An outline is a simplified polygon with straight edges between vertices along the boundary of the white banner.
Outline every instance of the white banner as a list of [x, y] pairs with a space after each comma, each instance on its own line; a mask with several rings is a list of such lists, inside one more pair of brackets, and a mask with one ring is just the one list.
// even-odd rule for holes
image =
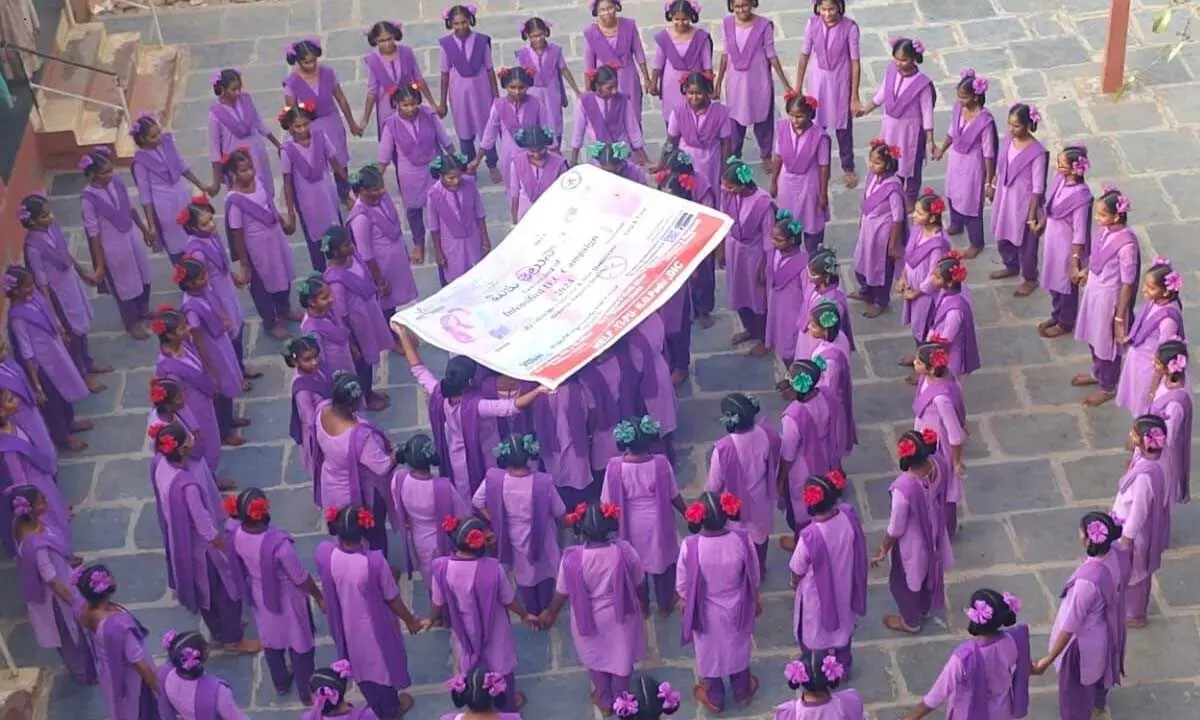
[[432, 297], [397, 312], [391, 321], [405, 326], [422, 339], [453, 354], [465, 355], [502, 374], [555, 388], [666, 302], [684, 283], [701, 261], [716, 249], [733, 224], [730, 218], [703, 205], [689, 202], [627, 180], [588, 164], [569, 169], [533, 206], [511, 233], [476, 266]]

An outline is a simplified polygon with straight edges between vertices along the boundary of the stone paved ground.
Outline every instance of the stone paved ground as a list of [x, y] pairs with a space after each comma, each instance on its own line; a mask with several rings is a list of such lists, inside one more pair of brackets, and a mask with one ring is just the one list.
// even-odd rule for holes
[[[1148, 251], [1170, 256], [1197, 282], [1200, 252], [1188, 228], [1200, 211], [1188, 203], [1200, 190], [1200, 176], [1193, 169], [1200, 152], [1200, 54], [1191, 46], [1175, 62], [1152, 64], [1168, 38], [1149, 33], [1154, 9], [1138, 3], [1130, 39], [1130, 69], [1146, 68], [1141, 85], [1116, 104], [1093, 93], [1106, 26], [1104, 0], [893, 0], [850, 4], [863, 29], [863, 96], [870, 97], [888, 61], [887, 38], [916, 34], [933, 50], [925, 66], [947, 98], [960, 67], [972, 66], [993, 80], [992, 107], [1002, 108], [1018, 98], [1038, 103], [1047, 119], [1039, 137], [1051, 147], [1085, 137], [1093, 160], [1093, 186], [1115, 180], [1133, 197], [1133, 222]], [[1032, 327], [1048, 310], [1045, 294], [1014, 301], [1009, 283], [982, 282], [996, 260], [991, 250], [971, 266], [985, 368], [966, 382], [971, 417], [964, 527], [955, 547], [957, 566], [947, 581], [951, 608], [961, 607], [971, 589], [984, 584], [1020, 594], [1042, 648], [1060, 587], [1078, 558], [1073, 525], [1084, 509], [1108, 503], [1121, 468], [1128, 415], [1112, 406], [1085, 412], [1067, 379], [1086, 366], [1085, 349], [1069, 340], [1043, 341]], [[164, 571], [146, 476], [146, 383], [155, 348], [123, 339], [111, 301], [98, 300], [94, 355], [122, 369], [79, 410], [98, 421], [88, 453], [65, 460], [60, 484], [79, 510], [73, 529], [75, 546], [90, 559], [107, 561], [121, 583], [120, 596], [153, 631], [196, 625], [165, 592]], [[295, 37], [318, 34], [356, 109], [364, 96], [362, 28], [379, 17], [399, 17], [426, 70], [435, 67], [440, 8], [433, 0], [299, 0], [163, 12], [161, 19], [167, 42], [187, 44], [192, 64], [175, 124], [179, 146], [203, 168], [205, 109], [212, 100], [207, 78], [214, 67], [240, 66], [269, 118], [283, 77], [282, 48]], [[1200, 505], [1177, 509], [1172, 547], [1156, 582], [1150, 627], [1131, 634], [1126, 684], [1112, 695], [1112, 718], [1199, 718], [1197, 668], [1200, 664]], [[874, 547], [885, 524], [895, 436], [911, 422], [911, 392], [894, 361], [910, 342], [895, 313], [872, 322], [856, 318], [855, 392], [862, 444], [847, 464]], [[318, 519], [287, 433], [288, 404], [284, 366], [254, 320], [247, 342], [252, 364], [267, 373], [241, 407], [254, 421], [245, 447], [226, 451], [228, 472], [244, 483], [267, 487], [278, 523], [297, 535], [303, 558], [320, 538]], [[899, 638], [881, 628], [880, 616], [891, 608], [882, 569], [871, 573], [870, 612], [858, 631], [855, 686], [864, 693], [876, 718], [894, 719], [928, 687], [965, 626], [958, 612], [915, 637]], [[719, 434], [717, 403], [724, 392], [754, 391], [774, 413], [781, 405], [768, 391], [776, 368], [730, 351], [731, 317], [723, 313], [715, 329], [695, 333], [695, 373], [680, 397], [681, 484], [695, 494], [712, 442]], [[565, 622], [546, 634], [518, 629], [521, 685], [530, 698], [526, 717], [566, 720], [591, 717], [586, 677], [573, 652]], [[754, 705], [729, 716], [769, 718], [771, 706], [788, 696], [780, 666], [793, 647], [784, 556], [775, 548], [756, 640], [755, 669], [763, 684]], [[517, 21], [535, 11], [555, 20], [554, 34], [579, 72], [586, 15], [582, 2], [554, 0], [484, 0], [479, 28], [498, 37], [496, 59], [511, 58]], [[440, 684], [451, 668], [444, 632], [407, 639], [418, 700], [413, 717], [426, 720], [449, 710]], [[273, 696], [258, 658], [216, 658], [212, 663], [253, 718], [273, 720], [298, 716]], [[399, 440], [426, 422], [422, 403], [401, 358], [393, 357], [379, 374], [394, 403], [379, 420]], [[678, 648], [678, 619], [652, 620], [648, 668], [686, 690], [693, 681], [690, 652]], [[56, 658], [36, 647], [15, 593], [0, 595], [2, 626], [21, 664], [57, 665]], [[807, 4], [764, 1], [763, 11], [776, 21], [777, 44], [788, 68], [794, 66], [808, 13]], [[60, 674], [54, 684], [50, 717], [99, 718], [99, 693], [76, 688]], [[859, 194], [835, 189], [828, 239], [846, 259], [851, 254]], [[54, 210], [82, 253], [76, 176], [59, 176], [52, 184]], [[647, 43], [661, 21], [660, 2], [627, 0], [625, 14], [640, 21]], [[498, 189], [485, 189], [495, 239], [504, 236], [506, 212]], [[1049, 681], [1039, 679], [1031, 718], [1055, 717]], [[166, 263], [154, 259], [156, 301], [172, 298]], [[149, 38], [149, 17], [108, 19], [109, 30], [140, 30]], [[652, 141], [663, 140], [657, 108], [649, 109], [645, 122]], [[375, 143], [357, 140], [352, 147], [357, 163], [371, 160]], [[857, 129], [860, 147], [879, 130], [877, 119]], [[418, 274], [426, 295], [437, 283], [429, 267]], [[680, 717], [702, 717], [688, 696]], [[945, 165], [930, 168], [930, 184], [940, 186]], [[939, 131], [948, 125], [948, 105], [936, 113]], [[323, 663], [333, 659], [327, 638], [318, 655]], [[709, 3], [709, 25], [722, 3]], [[11, 565], [0, 576], [15, 582]]]

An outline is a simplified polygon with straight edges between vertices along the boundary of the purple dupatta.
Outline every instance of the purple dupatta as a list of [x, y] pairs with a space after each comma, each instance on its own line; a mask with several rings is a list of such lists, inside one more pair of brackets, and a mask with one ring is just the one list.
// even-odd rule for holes
[[291, 384], [291, 413], [289, 429], [289, 434], [298, 446], [303, 444], [303, 430], [296, 397], [298, 393], [306, 391], [315, 394], [325, 401], [330, 398], [332, 390], [332, 382], [323, 368], [318, 367], [317, 373], [307, 374], [298, 371], [293, 377]]
[[[691, 644], [694, 632], [704, 632], [703, 607], [706, 583], [700, 570], [700, 535], [696, 534], [683, 539], [684, 545], [687, 549], [687, 558], [684, 563], [685, 583], [681, 637], [681, 645]], [[755, 622], [756, 610], [755, 588], [751, 586], [748, 570], [743, 569], [743, 593], [739, 601], [737, 631], [744, 632], [752, 629]], [[723, 534], [733, 532], [740, 538], [743, 549], [744, 568], [758, 561], [748, 535], [739, 531], [726, 530]]]
[[1173, 320], [1182, 333], [1184, 326], [1179, 302], [1177, 300], [1162, 305], [1151, 302], [1144, 303], [1136, 314], [1130, 333], [1129, 341], [1132, 346], [1141, 346], [1150, 340], [1153, 335], [1157, 335], [1159, 326], [1167, 320]]
[[173, 185], [182, 177], [187, 168], [183, 159], [177, 148], [172, 132], [163, 132], [161, 136], [161, 145], [162, 155], [161, 159], [154, 151], [141, 149], [136, 150], [133, 162], [161, 179], [167, 184]]
[[[285, 543], [294, 543], [292, 537], [284, 531], [274, 528], [268, 528], [261, 534], [263, 538], [260, 547], [258, 560], [262, 591], [263, 605], [268, 612], [279, 615], [282, 611], [283, 583], [279, 578], [277, 570], [278, 562], [276, 554]], [[244, 577], [250, 577], [245, 563], [238, 553], [233, 553], [237, 566]], [[232, 531], [228, 540], [231, 544], [237, 533], [253, 534], [248, 532], [239, 524]]]
[[1012, 137], [1008, 136], [998, 154], [996, 176], [997, 182], [1006, 186], [1010, 186], [1017, 176], [1031, 166], [1040, 155], [1047, 160], [1047, 173], [1049, 152], [1035, 139], [1015, 156], [1010, 163], [1009, 156], [1009, 150], [1012, 144]]
[[706, 49], [711, 55], [713, 45], [711, 37], [708, 32], [701, 28], [695, 28], [686, 50], [681, 54], [666, 30], [658, 32], [654, 37], [655, 43], [661, 52], [668, 66], [688, 72], [702, 70], [702, 54]]
[[19, 578], [19, 588], [22, 599], [27, 603], [44, 603], [48, 596], [48, 585], [43, 580], [38, 569], [37, 552], [44, 549], [62, 556], [64, 566], [72, 555], [64, 538], [57, 537], [46, 533], [31, 533], [20, 540], [16, 558]]
[[[580, 635], [586, 637], [592, 637], [598, 634], [592, 602], [584, 581], [582, 566], [582, 555], [586, 548], [582, 545], [575, 545], [564, 549], [562, 556], [562, 572], [567, 587], [572, 617]], [[617, 562], [613, 569], [613, 604], [615, 616], [618, 622], [622, 622], [640, 607], [636, 592], [637, 583], [634, 582], [631, 569], [626, 560], [625, 549], [629, 545], [622, 540], [614, 543], [617, 549]]]
[[[929, 556], [928, 568], [925, 576], [922, 580], [922, 590], [931, 593], [931, 610], [938, 610], [944, 608], [944, 572], [941, 556], [941, 543], [944, 538], [936, 537], [936, 529], [925, 494], [922, 481], [910, 472], [903, 472], [889, 487], [889, 492], [902, 494], [905, 498], [910, 512], [909, 524], [915, 522], [919, 529]], [[890, 563], [902, 566], [899, 541], [892, 548]], [[935, 504], [939, 507], [944, 503], [944, 489], [941, 496]]]
[[[507, 471], [501, 468], [489, 468], [485, 475], [485, 495], [489, 521], [495, 537], [497, 552], [501, 563], [507, 566], [513, 565], [513, 550], [503, 498], [503, 486], [509, 479]], [[548, 522], [552, 524], [554, 520], [551, 509], [551, 493], [555, 492], [555, 486], [550, 476], [539, 471], [526, 476], [532, 485], [529, 551], [528, 561], [537, 564], [541, 558], [546, 535], [549, 531]]]
[[[715, 443], [716, 458], [724, 483], [725, 490], [740, 498], [746, 497], [747, 480], [744, 473], [744, 469], [731, 435], [727, 435]], [[757, 423], [757, 427], [762, 429], [768, 438], [767, 475], [766, 489], [769, 501], [773, 506], [778, 500], [778, 485], [775, 481], [781, 456], [781, 437], [770, 424], [764, 420]]]
[[[823, 535], [818, 526], [837, 515], [822, 520], [814, 520], [799, 531], [804, 542], [811, 562], [811, 575], [817, 594], [821, 599], [821, 622], [824, 629], [830, 632], [836, 631], [839, 625], [834, 579], [835, 573], [845, 572], [847, 568], [835, 568]], [[853, 612], [861, 618], [866, 614], [867, 568], [867, 554], [865, 536], [862, 529], [861, 520], [856, 511], [847, 503], [839, 502], [836, 508], [837, 512], [846, 516], [853, 530], [853, 567], [849, 569], [852, 575], [850, 604]], [[801, 626], [798, 622], [796, 629], [797, 640], [801, 639]]]
[[755, 16], [753, 26], [742, 45], [738, 44], [736, 36], [736, 24], [733, 15], [726, 15], [723, 21], [724, 50], [734, 68], [741, 73], [749, 70], [754, 54], [763, 46], [765, 32], [774, 32], [774, 24], [763, 16]]
[[392, 138], [398, 152], [403, 154], [410, 164], [417, 166], [427, 166], [441, 149], [437, 140], [436, 123], [439, 122], [428, 108], [420, 105], [415, 119], [410, 123], [396, 112], [385, 121], [386, 125], [390, 126]]
[[[964, 676], [955, 687], [953, 704], [949, 709], [949, 716], [960, 720], [988, 720], [990, 716], [988, 705], [988, 675], [982, 652], [982, 645], [978, 638], [961, 643], [951, 654], [959, 660]], [[1001, 631], [1000, 636], [1012, 639], [1017, 649], [1017, 657], [1010, 688], [1012, 706], [1011, 717], [1022, 718], [1028, 714], [1030, 672], [1032, 667], [1029, 629], [1027, 625], [1021, 624]]]
[[[1114, 233], [1103, 233], [1097, 247], [1093, 248], [1089, 262], [1089, 271], [1100, 275], [1108, 263], [1117, 259], [1118, 253], [1125, 247], [1131, 245], [1134, 249], [1137, 260], [1138, 270], [1134, 276], [1140, 276], [1140, 248], [1136, 237], [1130, 229], [1124, 228]], [[1112, 235], [1120, 236], [1112, 239]]]
[[904, 200], [904, 190], [903, 183], [898, 176], [893, 174], [883, 178], [874, 188], [871, 192], [865, 192], [860, 207], [861, 215], [865, 217], [871, 214], [882, 204], [887, 203], [893, 194]]
[[127, 188], [123, 180], [118, 176], [113, 176], [110, 182], [115, 189], [116, 201], [115, 206], [110, 200], [110, 196], [106, 188], [102, 189], [90, 184], [85, 187], [81, 194], [81, 201], [90, 204], [95, 212], [114, 227], [119, 232], [124, 233], [129, 231], [133, 226], [133, 220], [130, 201]]
[[1190, 500], [1191, 443], [1193, 423], [1193, 400], [1189, 384], [1184, 386], [1170, 389], [1152, 401], [1149, 412], [1165, 418], [1167, 406], [1173, 402], [1178, 403], [1184, 412], [1184, 416], [1181, 422], [1179, 435], [1182, 440], [1169, 446], [1163, 452], [1169, 451], [1173, 447], [1177, 447], [1179, 455], [1177, 467], [1179, 478], [1178, 497], [1170, 499], [1174, 502], [1185, 503]]
[[636, 23], [631, 19], [620, 17], [615, 42], [610, 45], [607, 38], [595, 23], [588, 26], [583, 33], [586, 44], [593, 52], [599, 64], [615, 65], [620, 68], [629, 67], [633, 60], [633, 49], [637, 34]]
[[59, 272], [63, 272], [74, 267], [74, 260], [70, 253], [67, 239], [58, 223], [54, 222], [44, 230], [31, 230], [27, 233], [25, 241], [26, 249], [25, 257], [28, 258], [28, 246], [35, 244], [43, 251], [43, 255]]
[[483, 70], [485, 50], [490, 47], [491, 39], [488, 35], [477, 32], [471, 32], [475, 37], [471, 55], [467, 57], [464, 51], [465, 41], [461, 44], [453, 34], [447, 35], [439, 39], [439, 44], [452, 68], [463, 78], [473, 78]]
[[774, 202], [768, 194], [760, 190], [748, 197], [752, 204], [745, 218], [741, 217], [742, 202], [747, 199], [729, 192], [721, 192], [721, 211], [733, 218], [734, 222], [730, 230], [730, 236], [738, 242], [745, 244], [762, 239], [759, 235], [764, 216], [768, 211], [774, 216]]
[[[437, 585], [446, 604], [452, 632], [464, 654], [459, 659], [459, 667], [466, 671], [478, 665], [488, 644], [490, 630], [494, 613], [506, 610], [500, 605], [499, 592], [500, 583], [508, 581], [500, 564], [495, 558], [483, 557], [472, 559], [449, 556], [435, 559], [431, 567], [432, 583]], [[450, 562], [469, 562], [475, 565], [471, 597], [475, 605], [475, 616], [479, 618], [480, 636], [473, 638], [455, 594], [451, 592], [447, 576]]]
[[455, 477], [450, 459], [450, 445], [446, 430], [446, 413], [440, 383], [429, 396], [427, 406], [433, 437], [439, 456], [443, 458], [446, 466], [442, 468], [459, 488], [468, 487], [472, 493], [482, 481], [487, 467], [486, 460], [478, 439], [480, 435], [479, 424], [479, 403], [482, 398], [480, 394], [467, 390], [460, 398], [459, 413], [469, 478]]
[[700, 117], [687, 105], [681, 106], [681, 111], [674, 116], [678, 120], [681, 141], [690, 147], [713, 148], [720, 142], [719, 138], [722, 129], [729, 121], [729, 108], [723, 104], [718, 102], [710, 102], [702, 117], [707, 122], [702, 123]]
[[254, 102], [249, 93], [243, 92], [238, 97], [236, 101], [237, 109], [219, 101], [214, 103], [210, 107], [210, 113], [215, 116], [218, 122], [236, 138], [242, 140], [252, 137], [261, 123], [261, 118]]
[[[393, 529], [405, 536], [405, 564], [404, 569], [409, 579], [412, 579], [414, 566], [413, 551], [415, 544], [414, 534], [408, 520], [408, 513], [402, 502], [404, 485], [409, 481], [409, 472], [402, 470], [398, 472], [398, 479], [396, 493], [399, 501], [394, 503]], [[441, 519], [455, 514], [452, 493], [455, 492], [451, 480], [442, 476], [435, 476], [427, 480], [433, 483], [434, 499], [434, 514], [440, 524]], [[437, 532], [436, 539], [438, 556], [447, 556], [454, 552], [453, 544], [448, 534], [444, 532]], [[418, 478], [417, 483], [426, 481]]]
[[601, 100], [595, 92], [587, 92], [581, 97], [580, 101], [584, 116], [597, 141], [607, 143], [613, 143], [627, 139], [626, 135], [625, 126], [627, 96], [619, 92], [607, 98], [608, 104], [606, 109], [601, 107]]
[[783, 163], [786, 170], [793, 175], [803, 175], [812, 171], [818, 165], [819, 149], [822, 143], [830, 144], [829, 136], [818, 126], [812, 123], [807, 130], [798, 137], [795, 131], [788, 127], [783, 134], [781, 146]]
[[[217, 698], [221, 686], [228, 685], [214, 675], [206, 672], [193, 681], [197, 686], [194, 693], [191, 712], [195, 720], [219, 720], [217, 705]], [[184, 717], [172, 704], [165, 690], [165, 683], [173, 668], [168, 661], [157, 668], [157, 674], [160, 691], [158, 695], [158, 709], [161, 720], [177, 720]], [[114, 657], [123, 657], [122, 653]]]
[[987, 108], [982, 108], [977, 116], [964, 126], [961, 126], [962, 112], [961, 104], [956, 102], [953, 107], [951, 123], [948, 134], [952, 140], [954, 150], [960, 153], [967, 154], [978, 148], [982, 151], [981, 139], [985, 131], [991, 134], [992, 139], [998, 141], [994, 117]]
[[289, 140], [282, 145], [282, 152], [287, 154], [292, 167], [292, 173], [297, 174], [309, 182], [318, 182], [325, 178], [329, 171], [329, 167], [325, 136], [323, 132], [317, 132], [311, 133], [309, 149], [312, 163], [305, 157], [300, 145], [295, 140]]
[[889, 64], [885, 72], [883, 101], [885, 113], [892, 118], [901, 118], [918, 99], [922, 91], [928, 88], [933, 95], [936, 103], [936, 90], [928, 76], [919, 71], [905, 78], [912, 78], [912, 83], [903, 88], [902, 93], [896, 94], [897, 75], [898, 71], [894, 62]]
[[962, 316], [963, 320], [961, 324], [958, 337], [950, 339], [950, 352], [961, 352], [962, 374], [969, 374], [980, 368], [981, 364], [972, 305], [969, 299], [961, 292], [952, 293], [941, 290], [936, 298], [931, 328], [939, 325], [951, 311], [958, 311]]
[[[213, 396], [216, 391], [214, 383], [205, 370], [197, 352], [189, 346], [190, 342], [183, 344], [184, 356], [179, 358], [161, 352], [156, 363], [156, 371], [159, 375], [175, 377], [193, 387], [204, 396]], [[195, 362], [185, 362], [185, 359]]]
[[[1100, 683], [1107, 689], [1118, 685], [1125, 672], [1124, 662], [1126, 640], [1124, 587], [1122, 578], [1114, 577], [1100, 557], [1087, 557], [1070, 577], [1063, 587], [1060, 598], [1065, 599], [1077, 580], [1088, 580], [1098, 589], [1105, 602], [1105, 622], [1108, 635], [1108, 657]], [[1080, 660], [1077, 641], [1072, 643], [1064, 654], [1059, 672], [1078, 681]], [[1109, 552], [1118, 554], [1118, 561], [1127, 577], [1129, 557], [1119, 555], [1124, 551], [1115, 546]]]

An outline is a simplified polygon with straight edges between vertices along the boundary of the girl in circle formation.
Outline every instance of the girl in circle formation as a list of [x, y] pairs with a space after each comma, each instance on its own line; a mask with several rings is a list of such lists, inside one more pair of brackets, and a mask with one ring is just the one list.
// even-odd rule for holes
[[[713, 715], [748, 705], [761, 687], [750, 658], [767, 575], [785, 570], [769, 556], [777, 509], [790, 529], [780, 540], [794, 597], [791, 657], [781, 672], [795, 695], [775, 707], [776, 719], [861, 720], [853, 646], [871, 567], [888, 563], [887, 586], [897, 608], [882, 621], [894, 633], [918, 634], [934, 612], [968, 633], [906, 720], [918, 720], [945, 706], [952, 718], [1025, 717], [1030, 676], [1056, 671], [1062, 719], [1088, 719], [1121, 680], [1127, 630], [1146, 626], [1151, 582], [1169, 542], [1173, 505], [1190, 500], [1191, 400], [1180, 269], [1164, 256], [1142, 260], [1132, 199], [1114, 185], [1091, 189], [1087, 146], [1075, 141], [1053, 154], [1037, 140], [1042, 111], [1023, 101], [994, 116], [986, 77], [967, 67], [955, 86], [949, 129], [936, 135], [937, 90], [921, 66], [932, 51], [916, 38], [895, 38], [881, 84], [863, 100], [859, 28], [842, 0], [817, 0], [804, 31], [794, 83], [779, 63], [773, 22], [758, 13], [759, 0], [728, 0], [717, 47], [695, 0], [666, 0], [651, 59], [619, 0], [589, 0], [581, 87], [548, 18], [523, 18], [513, 62], [497, 64], [475, 5], [453, 4], [442, 13], [438, 89], [426, 81], [399, 20], [380, 20], [366, 29], [367, 102], [356, 118], [317, 38], [290, 43], [277, 138], [234, 68], [214, 72], [208, 126], [211, 178], [196, 176], [153, 116], [134, 121], [136, 204], [103, 148], [82, 156], [80, 206], [91, 262], [78, 261], [44, 194], [25, 196], [15, 214], [27, 231], [24, 263], [3, 270], [10, 342], [0, 344], [0, 453], [8, 470], [0, 511], [36, 642], [58, 652], [75, 682], [100, 685], [107, 715], [120, 720], [245, 717], [230, 686], [205, 668], [211, 652], [263, 653], [274, 690], [305, 705], [304, 718], [398, 719], [414, 706], [405, 635], [448, 627], [448, 720], [519, 719], [524, 705], [512, 619], [545, 630], [570, 606], [569, 634], [601, 714], [652, 720], [700, 705]], [[476, 265], [492, 246], [477, 170], [485, 164], [515, 224], [585, 150], [595, 166], [731, 215], [731, 235], [670, 302], [552, 393], [457, 356], [436, 376], [404, 327], [388, 332], [386, 317], [419, 298], [413, 267], [433, 258], [446, 285]], [[1046, 653], [1034, 654], [1016, 595], [981, 586], [957, 609], [945, 601], [971, 437], [962, 379], [981, 367], [968, 275], [987, 243], [986, 204], [1005, 279], [1021, 276], [1013, 295], [1051, 294], [1042, 338], [1073, 336], [1087, 347], [1092, 367], [1071, 379], [1089, 408], [1112, 400], [1130, 413], [1129, 460], [1109, 512], [1088, 512], [1077, 522], [1082, 561], [1066, 582]], [[167, 632], [157, 668], [142, 623], [121, 603], [120, 578], [102, 564], [85, 565], [71, 547], [72, 508], [58, 487], [59, 453], [81, 452], [91, 421], [75, 418], [74, 403], [105, 389], [87, 343], [93, 316], [87, 286], [112, 296], [128, 336], [161, 346], [149, 392], [150, 471], [170, 590], [209, 632]], [[247, 286], [265, 331], [278, 340], [293, 375], [290, 431], [328, 532], [307, 572], [291, 535], [272, 521], [272, 493], [237, 485], [221, 468], [221, 446], [243, 444], [233, 402], [260, 375], [244, 363], [246, 316], [237, 291]], [[884, 539], [870, 550], [843, 465], [854, 448], [851, 300], [874, 320], [896, 299], [911, 334], [912, 429], [899, 434]], [[772, 423], [753, 394], [724, 397], [708, 475], [698, 496], [677, 481], [675, 392], [687, 378], [692, 321], [711, 327], [717, 265], [726, 270], [727, 303], [742, 323], [734, 342], [785, 362], [784, 412]], [[401, 352], [428, 399], [430, 430], [399, 443], [363, 414], [389, 407], [373, 372], [391, 349]], [[647, 616], [681, 613], [681, 644], [693, 646], [697, 681], [689, 692], [634, 669], [647, 658]], [[843, 187], [863, 193], [851, 274], [825, 242], [835, 140]], [[180, 302], [152, 308], [148, 249], [169, 255]], [[647, 97], [657, 98], [668, 143], [651, 163], [642, 128]], [[377, 164], [350, 168], [349, 138], [363, 136], [374, 117]], [[883, 125], [857, 167], [853, 121], [879, 110]], [[314, 610], [326, 614], [337, 662], [317, 667]], [[298, 281], [289, 238], [302, 231], [313, 272]], [[927, 162], [948, 163], [942, 193], [922, 181]], [[751, 128], [766, 177], [742, 159]], [[424, 603], [396, 583], [416, 572], [425, 585]], [[258, 632], [252, 641], [240, 621], [247, 603]], [[565, 107], [576, 119], [564, 158]], [[222, 188], [224, 227], [214, 221]]]

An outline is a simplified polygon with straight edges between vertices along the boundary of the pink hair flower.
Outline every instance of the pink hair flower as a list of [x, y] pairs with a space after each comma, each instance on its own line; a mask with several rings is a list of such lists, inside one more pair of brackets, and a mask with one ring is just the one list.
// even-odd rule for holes
[[1152, 450], [1161, 450], [1165, 447], [1166, 441], [1166, 434], [1161, 428], [1153, 427], [1146, 431], [1144, 438], [1144, 443], [1147, 449]]
[[805, 665], [799, 661], [795, 660], [790, 662], [785, 666], [784, 675], [789, 684], [799, 686], [810, 681]]
[[186, 647], [181, 650], [181, 667], [186, 670], [191, 670], [197, 668], [201, 663], [201, 653], [197, 648], [191, 647]]
[[484, 689], [493, 697], [497, 697], [504, 694], [507, 689], [507, 683], [504, 676], [498, 673], [493, 672], [489, 672], [484, 675], [483, 684]]
[[28, 499], [22, 496], [18, 496], [13, 499], [11, 507], [14, 515], [27, 517], [32, 515], [32, 506]]
[[31, 218], [31, 214], [29, 210], [26, 206], [22, 204], [18, 208], [16, 212], [16, 216], [19, 221], [23, 223], [28, 222]]
[[1116, 208], [1117, 212], [1123, 214], [1128, 213], [1131, 208], [1131, 203], [1127, 195], [1121, 194], [1116, 201]]
[[1177, 270], [1173, 270], [1164, 276], [1164, 285], [1167, 290], [1177, 293], [1181, 291], [1183, 282], [1180, 274]]
[[976, 600], [972, 606], [965, 611], [968, 618], [972, 623], [979, 625], [987, 623], [993, 616], [994, 612], [992, 607], [987, 602], [980, 600]]
[[461, 693], [465, 691], [466, 687], [465, 675], [458, 674], [452, 677], [445, 682], [445, 686], [448, 691]]
[[325, 708], [335, 708], [340, 704], [341, 698], [340, 693], [334, 688], [326, 686], [322, 686], [314, 693], [315, 697], [324, 701]]
[[822, 659], [821, 668], [822, 672], [828, 681], [833, 682], [837, 681], [845, 676], [845, 670], [843, 665], [837, 660], [836, 656], [831, 654], [826, 656]]
[[1040, 123], [1042, 117], [1040, 112], [1036, 105], [1029, 104], [1029, 115], [1031, 123], [1036, 124]]
[[94, 158], [93, 158], [90, 153], [82, 156], [77, 163], [76, 168], [81, 171], [84, 171], [90, 168], [95, 162]]
[[1077, 175], [1085, 175], [1090, 169], [1090, 162], [1087, 156], [1081, 156], [1071, 164], [1071, 171]]
[[1106, 183], [1102, 185], [1102, 191], [1104, 194], [1115, 193], [1120, 194], [1120, 190], [1118, 186], [1114, 184]]
[[1105, 524], [1099, 521], [1090, 521], [1085, 529], [1088, 541], [1093, 544], [1100, 544], [1107, 541], [1109, 533]]
[[1020, 613], [1023, 606], [1021, 599], [1017, 596], [1007, 592], [1003, 592], [1002, 596], [1005, 603], [1015, 616]]
[[974, 68], [967, 67], [960, 71], [960, 78], [963, 79], [970, 77], [976, 77], [976, 72]]
[[617, 717], [634, 717], [639, 711], [639, 704], [634, 696], [628, 692], [623, 692], [616, 699], [613, 704], [613, 709]]
[[178, 632], [172, 629], [164, 632], [161, 638], [161, 645], [164, 650], [169, 650], [171, 646], [178, 636]]
[[922, 41], [918, 39], [914, 38], [911, 41], [913, 49], [919, 54], [925, 54], [925, 47]]
[[1151, 264], [1152, 267], [1167, 265], [1172, 264], [1169, 258], [1162, 256], [1155, 256]]
[[346, 659], [340, 659], [330, 665], [330, 669], [337, 673], [342, 679], [347, 679], [351, 677], [352, 669], [350, 661]]
[[1167, 370], [1172, 374], [1178, 374], [1183, 373], [1186, 369], [1188, 364], [1187, 355], [1180, 354], [1168, 361], [1167, 366]]
[[977, 95], [981, 95], [985, 94], [989, 87], [989, 81], [983, 77], [975, 77], [972, 83], [972, 91]]
[[115, 584], [112, 577], [108, 572], [100, 571], [94, 571], [89, 579], [89, 585], [91, 590], [96, 593], [103, 593], [113, 588]]
[[662, 706], [664, 710], [669, 712], [678, 709], [681, 699], [681, 694], [673, 689], [670, 683], [663, 681], [658, 687], [657, 696], [662, 702]]
[[1119, 527], [1123, 527], [1125, 523], [1125, 519], [1118, 515], [1113, 512], [1109, 512], [1109, 516], [1113, 523]]

